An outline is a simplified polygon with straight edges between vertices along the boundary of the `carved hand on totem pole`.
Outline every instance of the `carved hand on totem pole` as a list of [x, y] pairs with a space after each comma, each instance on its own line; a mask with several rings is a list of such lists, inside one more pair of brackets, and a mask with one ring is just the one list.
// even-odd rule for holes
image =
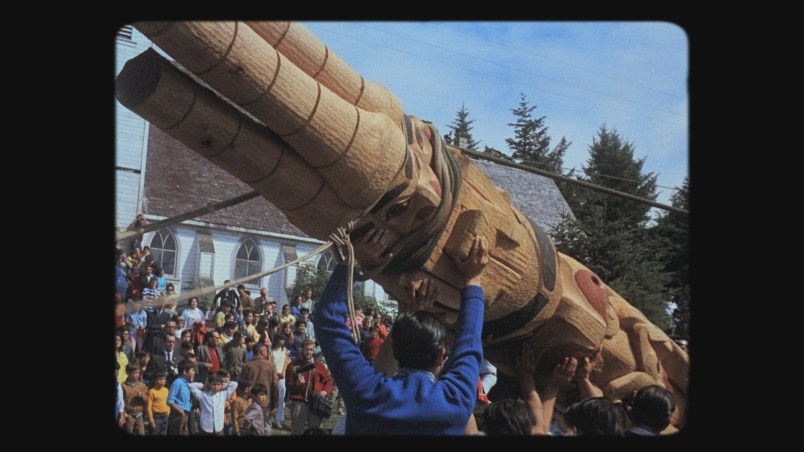
[[433, 309], [451, 329], [457, 320], [462, 281], [451, 255], [465, 260], [477, 235], [487, 238], [491, 261], [480, 279], [487, 299], [483, 337], [486, 356], [502, 371], [514, 375], [514, 358], [524, 340], [529, 344], [535, 359], [537, 386], [565, 356], [581, 360], [598, 352], [590, 379], [608, 395], [617, 397], [634, 388], [655, 382], [673, 391], [682, 411], [687, 382], [688, 357], [674, 342], [584, 266], [557, 251], [548, 236], [512, 206], [507, 193], [499, 189], [457, 149], [443, 144], [437, 129], [416, 117], [405, 115], [398, 99], [381, 85], [363, 79], [301, 24], [284, 22], [146, 22], [134, 26], [185, 68], [183, 72], [151, 50], [128, 62], [118, 78], [117, 98], [127, 107], [250, 186], [283, 211], [291, 222], [313, 237], [324, 240], [336, 229], [356, 219], [351, 241], [381, 241], [388, 251], [362, 263], [363, 268], [407, 309], [417, 304], [415, 291], [426, 282]]

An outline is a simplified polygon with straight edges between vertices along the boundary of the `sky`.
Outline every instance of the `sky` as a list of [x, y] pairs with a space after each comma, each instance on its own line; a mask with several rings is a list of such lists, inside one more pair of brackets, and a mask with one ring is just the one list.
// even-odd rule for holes
[[645, 158], [644, 171], [658, 174], [658, 201], [668, 204], [674, 188], [680, 187], [688, 173], [688, 39], [683, 29], [669, 22], [302, 22], [332, 50], [367, 79], [383, 84], [400, 99], [406, 113], [431, 121], [443, 136], [463, 103], [468, 111], [474, 139], [480, 142], [479, 149], [489, 146], [511, 155], [504, 140], [513, 136], [511, 109], [518, 107], [521, 92], [536, 109], [533, 114], [544, 117], [553, 146], [563, 137], [572, 142], [564, 158], [564, 167], [580, 169], [589, 158], [589, 148], [601, 125], [616, 129], [623, 138], [634, 145], [636, 158]]

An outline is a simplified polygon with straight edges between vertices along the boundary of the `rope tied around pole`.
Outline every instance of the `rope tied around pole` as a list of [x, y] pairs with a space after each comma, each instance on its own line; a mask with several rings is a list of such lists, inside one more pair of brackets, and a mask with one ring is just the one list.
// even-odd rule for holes
[[345, 227], [339, 227], [329, 237], [332, 244], [342, 247], [346, 256], [347, 272], [347, 301], [348, 313], [352, 327], [351, 332], [356, 344], [360, 343], [360, 332], [355, 312], [353, 294], [353, 276], [355, 263], [354, 248], [349, 236], [357, 220], [350, 220]]

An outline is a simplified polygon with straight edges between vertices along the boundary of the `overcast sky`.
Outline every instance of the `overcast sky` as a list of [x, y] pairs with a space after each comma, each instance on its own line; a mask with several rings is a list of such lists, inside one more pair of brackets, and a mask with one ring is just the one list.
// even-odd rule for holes
[[679, 187], [688, 173], [688, 42], [684, 30], [672, 23], [658, 22], [303, 22], [330, 48], [366, 78], [384, 84], [401, 100], [406, 113], [432, 121], [443, 136], [463, 102], [474, 121], [472, 133], [481, 150], [485, 144], [510, 154], [504, 140], [513, 135], [511, 109], [518, 105], [520, 93], [524, 93], [538, 116], [543, 116], [554, 145], [563, 135], [572, 143], [564, 158], [564, 167], [580, 169], [589, 157], [588, 148], [602, 123], [617, 129], [621, 136], [634, 144], [637, 158], [647, 157], [644, 169], [658, 174], [659, 202], [668, 203], [674, 187]]

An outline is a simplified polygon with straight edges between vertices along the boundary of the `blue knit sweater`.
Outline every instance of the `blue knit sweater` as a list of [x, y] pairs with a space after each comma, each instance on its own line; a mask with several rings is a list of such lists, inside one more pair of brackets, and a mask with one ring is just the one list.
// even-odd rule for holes
[[425, 371], [414, 371], [403, 376], [387, 378], [384, 373], [375, 371], [354, 343], [349, 331], [343, 320], [347, 312], [346, 295], [346, 267], [340, 264], [333, 273], [325, 289], [317, 308], [316, 333], [328, 366], [347, 406], [346, 435], [462, 435], [475, 406], [480, 362], [483, 357], [480, 337], [484, 309], [482, 288], [475, 286], [468, 286], [462, 289], [462, 302], [454, 348], [438, 379], [434, 383]]

